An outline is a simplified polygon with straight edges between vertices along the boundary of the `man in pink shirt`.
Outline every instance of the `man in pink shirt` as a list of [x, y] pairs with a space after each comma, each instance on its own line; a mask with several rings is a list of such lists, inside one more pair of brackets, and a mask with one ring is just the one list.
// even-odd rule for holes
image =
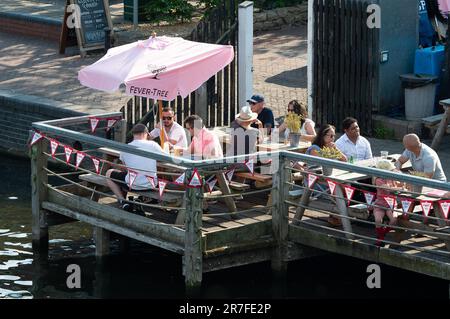
[[192, 142], [188, 148], [187, 153], [193, 155], [195, 159], [202, 159], [223, 158], [223, 153], [222, 148], [219, 140], [217, 136], [212, 132], [207, 129], [203, 126], [203, 120], [197, 115], [191, 115], [185, 119], [184, 123], [185, 127], [189, 132], [192, 137]]

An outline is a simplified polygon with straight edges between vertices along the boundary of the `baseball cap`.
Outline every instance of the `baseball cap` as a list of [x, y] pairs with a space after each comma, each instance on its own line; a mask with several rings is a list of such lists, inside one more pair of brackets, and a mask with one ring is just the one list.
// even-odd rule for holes
[[262, 95], [256, 94], [257, 95], [253, 95], [249, 100], [246, 101], [248, 102], [257, 103], [264, 102], [264, 97]]

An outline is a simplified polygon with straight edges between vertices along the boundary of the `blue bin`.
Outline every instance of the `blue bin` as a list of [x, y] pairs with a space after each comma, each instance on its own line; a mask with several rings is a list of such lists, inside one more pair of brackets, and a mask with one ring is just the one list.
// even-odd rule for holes
[[443, 64], [445, 56], [445, 47], [442, 45], [438, 45], [438, 46], [421, 49], [417, 49], [415, 55], [414, 74], [424, 74], [436, 76], [440, 77]]

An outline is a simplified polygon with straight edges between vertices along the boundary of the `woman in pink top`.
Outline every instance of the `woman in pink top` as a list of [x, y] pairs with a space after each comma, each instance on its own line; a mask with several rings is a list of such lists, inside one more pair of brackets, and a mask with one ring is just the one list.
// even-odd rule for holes
[[[374, 183], [377, 187], [377, 195], [376, 199], [374, 203], [375, 206], [373, 211], [375, 219], [377, 239], [376, 246], [384, 246], [382, 240], [384, 240], [385, 234], [389, 232], [393, 228], [389, 227], [383, 227], [383, 219], [386, 214], [389, 219], [389, 226], [395, 225], [397, 222], [397, 218], [394, 214], [392, 210], [387, 202], [383, 197], [388, 196], [393, 192], [383, 188], [388, 188], [392, 190], [399, 190], [404, 188], [404, 183], [392, 180], [385, 179], [378, 177], [374, 179]], [[377, 169], [384, 169], [392, 171], [395, 170], [394, 164], [388, 160], [380, 160], [377, 164]], [[396, 206], [396, 203], [393, 203], [394, 207]]]
[[187, 117], [184, 122], [185, 128], [189, 131], [191, 136], [193, 136], [192, 141], [188, 149], [188, 154], [194, 155], [195, 159], [204, 159], [223, 158], [223, 152], [218, 137], [214, 133], [203, 127], [203, 121], [198, 115], [192, 115]]

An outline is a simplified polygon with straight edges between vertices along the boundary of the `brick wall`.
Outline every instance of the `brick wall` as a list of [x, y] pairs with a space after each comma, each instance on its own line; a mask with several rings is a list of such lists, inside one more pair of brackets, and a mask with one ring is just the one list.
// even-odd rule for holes
[[6, 94], [0, 94], [0, 150], [19, 155], [25, 154], [27, 150], [27, 142], [32, 122], [84, 115], [84, 113], [76, 112], [59, 107], [57, 102], [33, 96]]
[[12, 33], [37, 37], [59, 42], [62, 23], [62, 21], [41, 17], [21, 14], [13, 13], [4, 13], [0, 12], [0, 31], [6, 32], [11, 34]]

